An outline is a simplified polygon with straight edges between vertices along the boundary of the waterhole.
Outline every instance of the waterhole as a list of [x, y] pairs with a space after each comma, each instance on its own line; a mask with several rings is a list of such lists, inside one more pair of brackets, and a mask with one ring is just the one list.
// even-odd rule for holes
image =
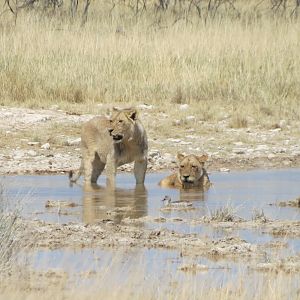
[[[9, 200], [8, 204], [11, 209], [18, 207], [23, 217], [29, 219], [39, 219], [52, 223], [95, 223], [103, 221], [119, 224], [129, 224], [155, 230], [165, 228], [172, 231], [189, 234], [194, 233], [213, 239], [219, 239], [224, 237], [237, 236], [249, 243], [260, 245], [279, 242], [286, 245], [276, 250], [276, 257], [280, 259], [297, 254], [300, 250], [300, 238], [271, 235], [263, 230], [263, 225], [252, 228], [218, 227], [196, 221], [202, 218], [215, 216], [217, 212], [226, 209], [236, 220], [241, 219], [251, 221], [258, 215], [266, 219], [282, 221], [287, 220], [300, 220], [300, 208], [280, 205], [280, 203], [290, 201], [300, 196], [300, 169], [287, 169], [283, 170], [259, 170], [224, 173], [211, 173], [210, 178], [213, 184], [207, 192], [195, 189], [185, 190], [162, 188], [157, 184], [167, 173], [147, 173], [145, 187], [136, 187], [133, 174], [119, 174], [116, 181], [117, 185], [115, 189], [106, 188], [105, 177], [101, 177], [97, 187], [85, 189], [81, 183], [70, 186], [67, 177], [62, 175], [44, 176], [7, 176], [1, 178]], [[34, 250], [26, 254], [29, 263], [35, 270], [61, 269], [71, 274], [81, 284], [93, 286], [93, 277], [84, 275], [106, 271], [117, 280], [122, 280], [132, 268], [143, 269], [144, 275], [159, 285], [167, 279], [168, 284], [183, 280], [193, 280], [210, 283], [206, 287], [221, 287], [247, 275], [249, 292], [257, 281], [265, 275], [256, 271], [249, 272], [249, 265], [268, 262], [266, 257], [251, 258], [255, 262], [241, 263], [238, 259], [226, 258], [214, 259], [200, 256], [192, 260], [181, 256], [180, 251], [161, 249], [123, 249], [119, 250], [91, 248], [79, 250], [62, 249], [52, 250]], [[163, 200], [167, 195], [173, 201], [187, 201], [192, 204], [185, 209], [166, 209]], [[205, 265], [205, 269], [199, 272], [182, 272], [182, 265]], [[297, 284], [300, 276], [296, 275], [290, 278], [290, 289]], [[265, 251], [268, 256], [274, 249], [267, 247]], [[133, 222], [141, 218], [142, 222]]]

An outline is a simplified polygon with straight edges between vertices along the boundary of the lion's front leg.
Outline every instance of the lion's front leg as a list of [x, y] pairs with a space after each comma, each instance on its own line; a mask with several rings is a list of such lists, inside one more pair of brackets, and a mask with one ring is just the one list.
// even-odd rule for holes
[[143, 184], [145, 179], [145, 175], [147, 168], [147, 160], [146, 158], [144, 159], [139, 159], [135, 160], [134, 165], [134, 173], [136, 181], [136, 184]]
[[117, 166], [116, 161], [113, 156], [109, 155], [107, 158], [106, 167], [107, 185], [110, 186], [115, 186], [115, 182], [116, 172]]

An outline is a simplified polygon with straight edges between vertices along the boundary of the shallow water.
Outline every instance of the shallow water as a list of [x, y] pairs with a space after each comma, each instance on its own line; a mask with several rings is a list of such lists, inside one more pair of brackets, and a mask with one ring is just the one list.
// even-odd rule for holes
[[[129, 284], [134, 284], [138, 285], [144, 282], [155, 290], [160, 290], [161, 293], [166, 294], [171, 289], [173, 284], [193, 289], [203, 291], [213, 288], [231, 288], [231, 290], [236, 290], [242, 286], [245, 290], [248, 296], [252, 298], [258, 292], [258, 288], [270, 280], [277, 280], [281, 286], [283, 283], [282, 277], [272, 274], [251, 270], [251, 264], [260, 261], [254, 260], [246, 265], [236, 261], [225, 259], [220, 259], [216, 261], [201, 257], [196, 258], [182, 257], [178, 251], [169, 250], [147, 249], [111, 250], [85, 249], [72, 251], [67, 249], [61, 250], [44, 250], [36, 251], [27, 256], [27, 261], [35, 271], [49, 271], [64, 272], [68, 274], [68, 283], [74, 290], [74, 281], [78, 289], [82, 288], [87, 291], [97, 288], [99, 290], [107, 288], [107, 284], [115, 288], [125, 288]], [[283, 278], [288, 283], [285, 285], [287, 296], [294, 297], [297, 293], [300, 276], [297, 274], [285, 274]], [[195, 272], [191, 271], [182, 271], [179, 267], [186, 266], [196, 264], [207, 266], [207, 270], [199, 271]]]
[[[251, 221], [254, 209], [263, 210], [267, 218], [283, 220], [300, 220], [300, 209], [296, 207], [278, 207], [278, 202], [294, 199], [300, 195], [300, 169], [287, 169], [283, 170], [260, 170], [223, 173], [213, 173], [209, 176], [214, 185], [208, 191], [192, 190], [181, 191], [176, 189], [161, 188], [158, 183], [167, 173], [153, 173], [147, 174], [145, 188], [135, 187], [135, 182], [132, 174], [118, 174], [117, 179], [117, 186], [115, 190], [106, 189], [105, 178], [101, 176], [99, 182], [99, 187], [85, 191], [79, 183], [70, 187], [67, 176], [9, 176], [2, 178], [10, 198], [10, 206], [22, 206], [22, 215], [27, 218], [38, 218], [46, 221], [63, 223], [72, 222], [91, 223], [108, 218], [118, 224], [123, 218], [138, 218], [146, 216], [171, 218], [194, 219], [210, 214], [217, 209], [228, 206], [233, 208], [237, 216]], [[216, 229], [208, 225], [199, 224], [194, 226], [180, 222], [151, 223], [145, 222], [144, 226], [148, 228], [165, 228], [183, 233], [196, 233], [214, 238], [220, 238], [225, 236], [238, 235], [247, 241], [261, 244], [275, 240], [279, 240], [267, 234], [263, 234], [258, 230], [245, 229], [235, 230]], [[168, 194], [173, 200], [192, 201], [195, 210], [175, 211], [161, 211], [163, 204], [162, 199]], [[50, 208], [45, 208], [46, 200], [64, 201], [73, 202], [79, 206], [73, 207], [62, 207], [60, 213], [58, 207]], [[289, 246], [290, 251], [283, 251], [287, 255], [300, 251], [300, 239], [285, 239]], [[113, 211], [118, 208], [118, 213]]]
[[[213, 173], [209, 176], [213, 184], [209, 191], [190, 190], [180, 191], [176, 189], [161, 188], [157, 183], [168, 174], [162, 173], [153, 173], [147, 174], [145, 188], [136, 188], [132, 174], [121, 174], [117, 176], [117, 188], [113, 191], [105, 188], [105, 179], [102, 175], [99, 181], [99, 188], [86, 191], [79, 185], [69, 186], [68, 177], [59, 175], [55, 176], [8, 176], [1, 179], [9, 193], [12, 205], [17, 205], [18, 201], [22, 202], [22, 212], [23, 216], [32, 218], [32, 215], [45, 221], [65, 223], [69, 221], [91, 223], [103, 219], [112, 219], [116, 222], [120, 222], [124, 217], [137, 218], [148, 215], [157, 217], [161, 216], [171, 218], [195, 218], [208, 215], [216, 209], [228, 206], [233, 208], [237, 216], [251, 220], [254, 209], [263, 210], [267, 218], [283, 220], [300, 220], [300, 209], [291, 207], [281, 207], [274, 205], [281, 201], [293, 200], [300, 195], [300, 169], [287, 169], [285, 170], [263, 170], [223, 173]], [[192, 201], [196, 210], [163, 212], [159, 209], [164, 206], [161, 200], [168, 194], [173, 200]], [[57, 214], [58, 208], [46, 209], [45, 204], [47, 200], [66, 201], [77, 203], [77, 207], [65, 209], [67, 214]], [[106, 212], [117, 208], [125, 207], [124, 211], [116, 214]], [[194, 230], [193, 227], [185, 230]], [[132, 208], [126, 211], [128, 207]]]
[[[291, 207], [281, 207], [274, 205], [281, 201], [293, 200], [300, 195], [300, 169], [288, 169], [286, 170], [259, 170], [243, 172], [213, 173], [210, 176], [213, 186], [209, 191], [192, 190], [180, 191], [176, 189], [159, 188], [158, 183], [167, 173], [157, 173], [147, 174], [145, 188], [136, 188], [132, 174], [121, 174], [117, 176], [117, 188], [112, 190], [105, 188], [105, 177], [100, 178], [98, 189], [85, 190], [79, 185], [69, 186], [68, 178], [64, 176], [9, 176], [1, 178], [10, 199], [9, 205], [22, 207], [22, 215], [27, 218], [38, 218], [46, 221], [63, 223], [72, 222], [94, 223], [98, 220], [109, 219], [117, 223], [126, 218], [138, 218], [146, 216], [171, 218], [194, 219], [211, 214], [214, 210], [227, 206], [233, 207], [236, 215], [245, 219], [251, 220], [254, 208], [263, 210], [268, 219], [300, 220], [300, 209]], [[156, 281], [160, 284], [160, 280], [169, 282], [189, 280], [192, 278], [198, 282], [207, 282], [209, 287], [221, 287], [244, 276], [250, 280], [249, 287], [259, 280], [263, 279], [264, 274], [257, 272], [249, 272], [246, 266], [236, 261], [228, 259], [223, 259], [216, 261], [206, 258], [200, 257], [193, 261], [181, 256], [177, 251], [151, 249], [109, 250], [93, 249], [73, 250], [64, 249], [55, 251], [43, 250], [33, 251], [28, 257], [28, 261], [35, 270], [60, 269], [76, 276], [75, 280], [85, 285], [93, 285], [93, 278], [83, 274], [93, 272], [99, 272], [120, 281], [125, 278], [131, 269], [143, 268], [149, 280]], [[259, 244], [282, 239], [273, 237], [258, 230], [245, 229], [235, 230], [218, 229], [211, 226], [202, 224], [193, 226], [182, 223], [171, 222], [159, 223], [144, 222], [141, 226], [149, 228], [166, 228], [184, 233], [197, 233], [201, 236], [207, 236], [211, 238], [220, 238], [226, 236], [239, 236], [249, 242]], [[159, 209], [163, 207], [162, 199], [168, 194], [173, 200], [191, 201], [196, 210], [172, 211], [166, 212]], [[289, 246], [278, 251], [278, 257], [292, 255], [300, 251], [300, 239], [283, 239]], [[187, 273], [178, 270], [179, 265], [193, 263], [206, 264], [209, 268], [207, 272]], [[76, 203], [76, 207], [46, 208], [45, 204], [47, 200], [66, 201]], [[297, 284], [300, 276], [296, 275], [291, 278], [292, 286]], [[259, 258], [255, 261], [264, 262], [266, 258]], [[119, 208], [118, 213], [114, 212], [115, 208]]]

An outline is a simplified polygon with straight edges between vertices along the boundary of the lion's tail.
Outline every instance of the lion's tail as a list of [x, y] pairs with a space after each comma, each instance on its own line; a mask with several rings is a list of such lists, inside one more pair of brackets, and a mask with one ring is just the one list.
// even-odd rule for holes
[[81, 165], [78, 171], [74, 172], [73, 170], [69, 171], [69, 179], [71, 183], [75, 183], [80, 177], [82, 175], [83, 169], [83, 163], [81, 163]]

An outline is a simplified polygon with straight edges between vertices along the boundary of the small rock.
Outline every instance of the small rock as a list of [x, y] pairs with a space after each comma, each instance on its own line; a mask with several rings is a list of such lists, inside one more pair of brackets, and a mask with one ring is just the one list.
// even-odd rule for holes
[[139, 106], [138, 104], [138, 108], [142, 110], [149, 110], [153, 109], [153, 105], [144, 104], [140, 104]]
[[233, 153], [238, 154], [245, 154], [245, 149], [241, 148], [235, 148], [237, 149], [233, 149]]
[[273, 129], [270, 129], [271, 132], [278, 132], [282, 130], [281, 128], [277, 128]]
[[230, 172], [230, 169], [226, 168], [220, 168], [219, 171], [222, 172]]
[[153, 150], [149, 152], [148, 155], [149, 157], [154, 158], [161, 157], [161, 155], [159, 151], [157, 150]]
[[287, 121], [285, 120], [280, 120], [278, 124], [281, 129], [282, 129], [286, 128], [287, 124]]
[[41, 143], [39, 142], [28, 142], [27, 144], [31, 146], [39, 145]]
[[193, 142], [180, 141], [180, 144], [183, 145], [191, 145], [192, 143]]
[[189, 105], [187, 104], [181, 104], [179, 107], [180, 110], [187, 110], [189, 107]]
[[46, 143], [42, 145], [41, 148], [46, 150], [50, 149], [50, 144], [48, 143]]
[[186, 121], [195, 121], [196, 118], [194, 118], [196, 117], [191, 115], [186, 117]]
[[168, 138], [167, 140], [174, 143], [178, 143], [182, 141], [179, 139], [172, 138]]
[[37, 156], [37, 152], [33, 150], [29, 150], [28, 152], [27, 150], [27, 154], [31, 156]]
[[182, 121], [180, 120], [174, 120], [173, 122], [172, 120], [172, 125], [177, 126], [181, 125]]
[[241, 142], [235, 142], [234, 145], [239, 146], [241, 146], [245, 143]]
[[69, 147], [70, 146], [80, 145], [81, 141], [81, 138], [76, 138], [78, 139], [70, 140], [68, 139], [66, 143]]

